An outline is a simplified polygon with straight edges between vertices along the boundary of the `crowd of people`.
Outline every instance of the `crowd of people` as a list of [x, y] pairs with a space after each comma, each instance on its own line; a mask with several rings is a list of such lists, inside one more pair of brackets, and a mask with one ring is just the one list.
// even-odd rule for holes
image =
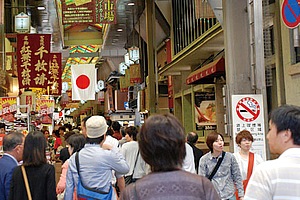
[[[134, 200], [167, 199], [182, 200], [189, 199], [218, 200], [243, 200], [300, 199], [299, 171], [300, 161], [300, 107], [284, 105], [271, 112], [267, 137], [271, 153], [280, 155], [278, 159], [265, 161], [257, 154], [250, 151], [254, 138], [249, 131], [243, 130], [236, 135], [235, 142], [240, 147], [238, 152], [232, 153], [224, 151], [224, 138], [222, 134], [217, 132], [212, 132], [207, 135], [206, 142], [209, 152], [203, 155], [202, 151], [196, 147], [198, 135], [192, 132], [186, 134], [179, 120], [172, 114], [152, 115], [148, 118], [140, 129], [125, 123], [121, 126], [117, 121], [112, 121], [101, 116], [90, 116], [83, 119], [81, 125], [81, 132], [63, 126], [54, 132], [56, 140], [53, 142], [49, 139], [50, 135], [48, 130], [29, 132], [25, 137], [22, 133], [14, 132], [5, 135], [3, 142], [4, 155], [0, 160], [0, 199], [7, 200], [31, 199], [35, 200], [48, 199], [80, 200], [85, 199]], [[50, 159], [56, 159], [62, 161], [62, 171], [57, 184], [55, 177], [55, 168], [49, 160], [48, 151], [53, 149], [54, 158], [50, 155]]]

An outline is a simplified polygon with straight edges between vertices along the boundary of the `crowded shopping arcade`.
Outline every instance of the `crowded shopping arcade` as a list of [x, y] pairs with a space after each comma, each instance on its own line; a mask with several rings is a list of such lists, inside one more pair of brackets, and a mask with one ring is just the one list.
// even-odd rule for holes
[[36, 200], [51, 199], [143, 199], [226, 199], [231, 200], [300, 199], [299, 167], [300, 153], [300, 109], [300, 2], [295, 0], [0, 0], [0, 199], [32, 199]]

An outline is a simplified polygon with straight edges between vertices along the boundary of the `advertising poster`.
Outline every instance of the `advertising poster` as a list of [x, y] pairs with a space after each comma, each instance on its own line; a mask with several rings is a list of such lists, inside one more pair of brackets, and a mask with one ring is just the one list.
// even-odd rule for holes
[[43, 124], [52, 124], [53, 115], [54, 111], [54, 100], [47, 100], [39, 99], [37, 100], [36, 111], [38, 112], [40, 119], [40, 123]]
[[3, 97], [1, 98], [0, 99], [0, 120], [4, 122], [4, 123], [13, 122], [15, 121], [14, 113], [15, 114], [17, 110], [17, 101], [16, 97]]
[[212, 91], [212, 93], [204, 92], [197, 92], [199, 93], [195, 93], [195, 114], [196, 130], [216, 130], [216, 124], [217, 126], [216, 119], [216, 110], [215, 99], [215, 95]]

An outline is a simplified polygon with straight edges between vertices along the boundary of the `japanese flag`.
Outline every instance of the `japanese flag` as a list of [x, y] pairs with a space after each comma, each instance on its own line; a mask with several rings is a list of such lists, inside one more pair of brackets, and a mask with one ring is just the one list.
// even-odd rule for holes
[[79, 64], [77, 65], [71, 65], [72, 81], [72, 100], [95, 100], [95, 87], [96, 83], [95, 66], [94, 64]]

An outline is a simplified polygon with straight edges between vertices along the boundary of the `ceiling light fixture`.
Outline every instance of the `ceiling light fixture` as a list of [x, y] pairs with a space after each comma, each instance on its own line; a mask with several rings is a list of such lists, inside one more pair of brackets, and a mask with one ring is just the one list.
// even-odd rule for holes
[[123, 30], [124, 29], [121, 28], [117, 29], [117, 32], [122, 32]]
[[47, 9], [43, 6], [39, 6], [38, 5], [37, 10], [41, 10], [40, 11]]
[[136, 5], [132, 2], [131, 2], [126, 5], [130, 6], [132, 6]]
[[48, 23], [50, 21], [47, 19], [43, 19], [42, 22], [44, 23]]

